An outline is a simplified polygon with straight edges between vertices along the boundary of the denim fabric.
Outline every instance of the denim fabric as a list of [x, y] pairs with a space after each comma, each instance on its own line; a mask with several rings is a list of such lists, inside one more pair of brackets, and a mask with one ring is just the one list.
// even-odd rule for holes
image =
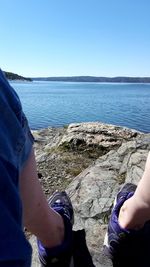
[[29, 244], [24, 235], [22, 228], [22, 206], [20, 197], [19, 192], [19, 187], [18, 183], [19, 173], [24, 164], [28, 158], [30, 152], [32, 147], [33, 142], [33, 138], [31, 134], [29, 129], [27, 120], [22, 110], [22, 107], [19, 99], [16, 93], [5, 78], [1, 70], [0, 71], [0, 267], [3, 261], [3, 266], [7, 266], [7, 262], [12, 261], [14, 265], [8, 265], [11, 266], [30, 267], [31, 252], [31, 248]]

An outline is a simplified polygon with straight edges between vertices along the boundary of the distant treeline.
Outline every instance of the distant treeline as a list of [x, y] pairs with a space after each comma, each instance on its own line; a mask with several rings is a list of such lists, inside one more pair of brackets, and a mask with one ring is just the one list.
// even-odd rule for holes
[[73, 82], [103, 82], [120, 83], [150, 83], [150, 77], [104, 77], [86, 76], [73, 76], [71, 77], [46, 77], [32, 78], [32, 80], [39, 81], [56, 81]]
[[4, 72], [8, 80], [16, 80], [35, 81], [55, 81], [74, 82], [94, 82], [119, 83], [150, 83], [150, 77], [123, 77], [125, 76], [119, 77], [105, 77], [87, 76], [80, 76], [62, 77], [42, 77], [32, 78], [28, 78], [9, 72]]
[[16, 74], [9, 72], [5, 72], [4, 70], [5, 75], [8, 80], [19, 80], [32, 81], [32, 79], [30, 78], [26, 78], [17, 74]]

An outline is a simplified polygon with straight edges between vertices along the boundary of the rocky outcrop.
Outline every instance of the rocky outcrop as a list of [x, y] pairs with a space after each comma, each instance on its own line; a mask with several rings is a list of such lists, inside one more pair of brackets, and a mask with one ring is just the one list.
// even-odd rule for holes
[[[90, 149], [96, 150], [95, 159], [89, 162], [89, 166], [82, 171], [79, 175], [71, 179], [69, 185], [67, 185], [67, 191], [71, 198], [73, 204], [75, 215], [75, 219], [74, 230], [85, 229], [86, 233], [86, 238], [88, 247], [96, 267], [112, 266], [111, 262], [103, 256], [102, 247], [105, 233], [114, 198], [120, 187], [127, 182], [132, 182], [137, 184], [141, 177], [143, 172], [148, 152], [150, 149], [150, 134], [144, 134], [124, 128], [111, 125], [106, 125], [98, 123], [85, 123], [81, 124], [71, 124], [65, 132], [61, 136], [56, 145], [57, 148], [65, 149], [65, 154], [67, 149], [71, 154], [74, 149], [79, 154], [84, 155]], [[33, 256], [34, 264], [37, 258]], [[42, 149], [42, 153], [46, 153]]]
[[66, 146], [73, 149], [84, 150], [82, 149], [88, 148], [106, 150], [110, 151], [113, 147], [119, 146], [124, 141], [130, 140], [138, 135], [138, 132], [136, 131], [121, 127], [113, 125], [109, 125], [97, 122], [93, 122], [89, 123], [82, 123], [70, 124], [65, 135], [63, 137], [59, 145]]
[[137, 184], [141, 177], [143, 172], [145, 163], [150, 146], [150, 135], [148, 135], [123, 144], [119, 149], [111, 151], [97, 160], [93, 165], [88, 168], [72, 181], [67, 190], [67, 191], [71, 197], [75, 212], [75, 228], [76, 230], [84, 228], [86, 231], [87, 239], [87, 243], [93, 257], [96, 267], [100, 267], [104, 266], [105, 258], [102, 252], [102, 246], [104, 238], [105, 228], [112, 206], [113, 201], [120, 187], [123, 183], [130, 182]]

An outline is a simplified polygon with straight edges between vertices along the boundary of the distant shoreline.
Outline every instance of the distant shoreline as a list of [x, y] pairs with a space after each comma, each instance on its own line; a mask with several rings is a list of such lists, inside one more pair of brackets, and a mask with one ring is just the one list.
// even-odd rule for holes
[[30, 81], [28, 82], [37, 81], [47, 81], [66, 82], [86, 82], [104, 83], [150, 83], [150, 77], [128, 77], [124, 76], [112, 77], [106, 77], [88, 76], [69, 76], [51, 77], [24, 77], [20, 75], [11, 72], [7, 72], [5, 71], [6, 78], [11, 81]]
[[9, 81], [19, 81], [17, 82], [26, 81], [30, 82], [33, 80], [31, 78], [27, 78], [11, 72], [8, 72], [4, 71], [4, 73], [6, 77]]
[[72, 76], [70, 77], [43, 77], [31, 78], [33, 82], [34, 81], [48, 81], [65, 82], [89, 82], [106, 83], [150, 83], [150, 77], [104, 77], [86, 76]]

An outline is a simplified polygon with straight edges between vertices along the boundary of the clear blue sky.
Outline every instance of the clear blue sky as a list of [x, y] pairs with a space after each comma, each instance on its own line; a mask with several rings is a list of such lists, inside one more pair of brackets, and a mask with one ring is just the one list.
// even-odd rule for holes
[[150, 76], [150, 0], [0, 0], [0, 65], [3, 70], [14, 72], [22, 75], [31, 77], [44, 76], [66, 76], [83, 75], [106, 76]]

